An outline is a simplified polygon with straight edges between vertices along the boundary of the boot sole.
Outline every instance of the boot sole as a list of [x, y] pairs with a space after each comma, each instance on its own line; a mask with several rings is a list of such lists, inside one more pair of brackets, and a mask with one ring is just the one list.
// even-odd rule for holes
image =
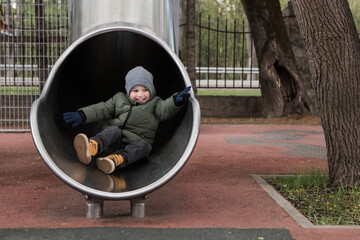
[[91, 161], [91, 156], [89, 152], [89, 142], [87, 136], [84, 134], [78, 134], [74, 139], [74, 147], [76, 151], [79, 161], [86, 165], [88, 165]]
[[103, 158], [97, 158], [96, 162], [97, 168], [104, 172], [106, 174], [110, 174], [114, 172], [115, 168], [115, 164], [111, 159]]

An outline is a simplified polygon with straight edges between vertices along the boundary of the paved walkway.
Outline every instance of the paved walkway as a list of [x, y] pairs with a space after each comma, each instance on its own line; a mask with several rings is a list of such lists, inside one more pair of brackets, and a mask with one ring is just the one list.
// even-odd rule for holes
[[104, 218], [95, 220], [85, 218], [85, 202], [81, 194], [63, 183], [47, 167], [38, 154], [31, 137], [31, 133], [0, 133], [0, 239], [50, 239], [100, 239], [129, 239], [170, 239], [201, 239], [357, 239], [360, 235], [360, 229], [331, 228], [304, 227], [298, 222], [256, 182], [252, 175], [273, 174], [305, 173], [316, 169], [327, 170], [325, 143], [321, 126], [265, 125], [201, 125], [198, 143], [189, 161], [180, 173], [167, 184], [151, 194], [147, 202], [146, 218], [131, 218], [129, 201], [104, 201]]

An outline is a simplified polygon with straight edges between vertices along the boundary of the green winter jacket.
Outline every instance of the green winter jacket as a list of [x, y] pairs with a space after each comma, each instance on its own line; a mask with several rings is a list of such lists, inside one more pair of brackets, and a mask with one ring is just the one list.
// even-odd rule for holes
[[[150, 98], [145, 104], [139, 104], [133, 100], [125, 93], [119, 92], [110, 99], [105, 102], [102, 102], [85, 107], [78, 110], [83, 112], [86, 116], [86, 120], [85, 123], [96, 122], [96, 121], [105, 120], [104, 128], [108, 126], [117, 126], [122, 129], [123, 138], [122, 141], [127, 143], [131, 143], [137, 141], [144, 140], [149, 144], [150, 150], [152, 147], [159, 122], [170, 118], [177, 114], [182, 107], [176, 106], [173, 99], [175, 94], [167, 99], [164, 100], [154, 94]], [[124, 127], [125, 120], [126, 123]]]

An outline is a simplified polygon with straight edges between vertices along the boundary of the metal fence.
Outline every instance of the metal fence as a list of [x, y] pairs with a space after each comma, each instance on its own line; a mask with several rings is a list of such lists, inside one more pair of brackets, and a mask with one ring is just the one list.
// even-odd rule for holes
[[196, 25], [196, 46], [197, 50], [196, 59], [196, 63], [198, 67], [196, 67], [197, 77], [196, 83], [198, 88], [259, 88], [259, 74], [254, 46], [249, 27], [245, 22], [245, 20], [237, 21], [220, 20], [219, 18], [213, 19], [208, 15], [204, 20], [201, 14], [199, 14], [198, 21]]
[[[0, 132], [15, 132], [30, 131], [30, 110], [32, 102], [39, 96], [52, 66], [66, 48], [68, 43], [68, 0], [0, 0]], [[244, 22], [237, 25], [236, 22], [223, 24], [218, 18], [213, 24], [209, 16], [204, 24], [200, 19], [196, 27], [197, 43], [197, 87], [202, 88], [258, 88], [258, 71], [254, 63], [254, 58], [252, 45], [248, 46], [250, 33], [246, 31]]]
[[29, 119], [31, 104], [39, 95], [43, 87], [52, 66], [67, 46], [68, 25], [67, 0], [0, 0], [0, 89], [0, 131], [4, 132], [9, 131], [30, 131]]

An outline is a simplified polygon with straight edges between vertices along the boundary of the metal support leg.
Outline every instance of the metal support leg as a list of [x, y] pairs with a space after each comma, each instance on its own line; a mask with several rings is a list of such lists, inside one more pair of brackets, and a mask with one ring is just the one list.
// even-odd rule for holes
[[104, 201], [105, 200], [86, 195], [84, 195], [84, 197], [86, 201], [86, 217], [89, 218], [93, 219], [100, 218], [103, 216], [103, 203]]
[[141, 218], [145, 217], [146, 205], [146, 201], [148, 197], [148, 195], [143, 196], [138, 198], [135, 198], [130, 200], [131, 202], [131, 214], [132, 216], [137, 218]]

